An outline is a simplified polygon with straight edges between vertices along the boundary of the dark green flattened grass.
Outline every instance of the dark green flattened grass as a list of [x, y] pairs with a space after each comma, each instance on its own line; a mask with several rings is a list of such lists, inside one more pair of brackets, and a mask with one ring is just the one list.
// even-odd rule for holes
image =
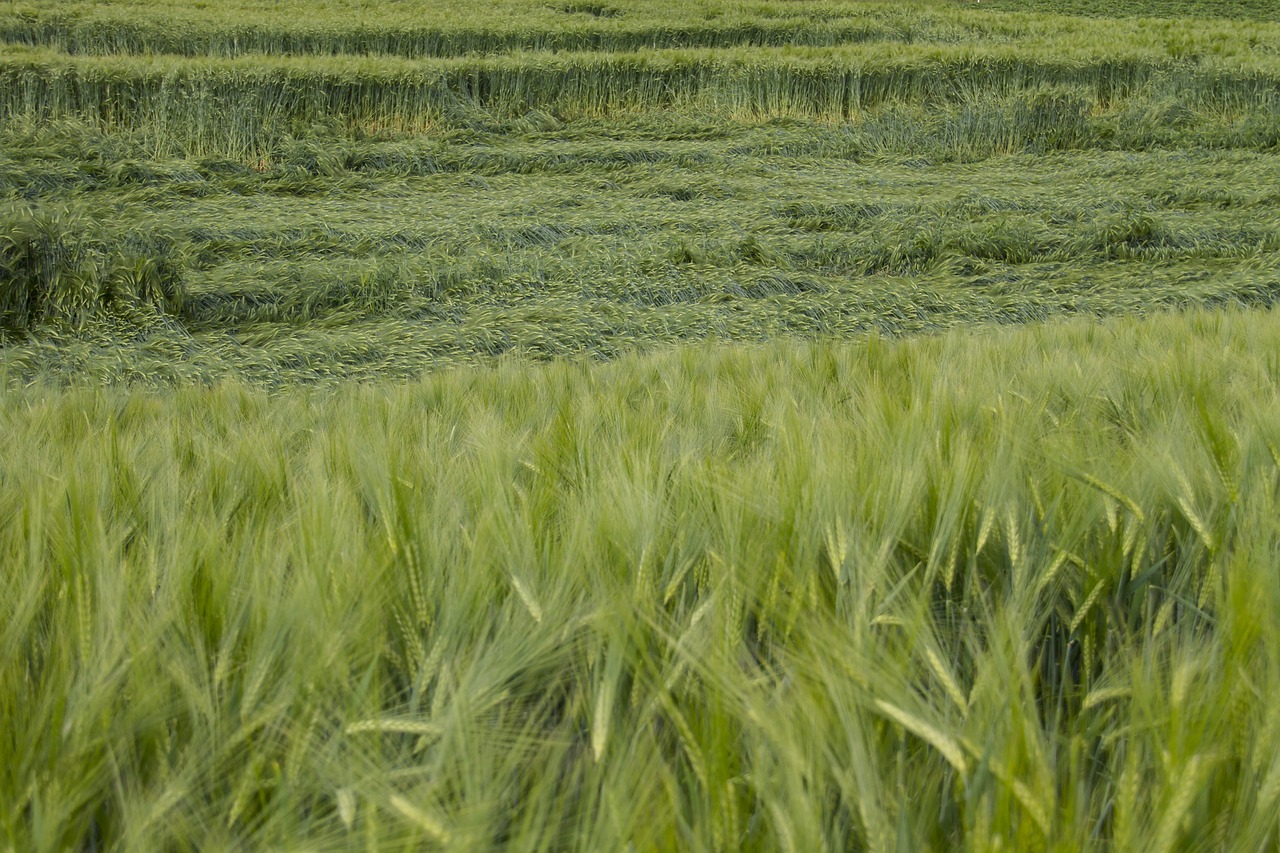
[[176, 258], [173, 240], [154, 236], [149, 239], [118, 235], [96, 240], [98, 229], [74, 214], [52, 212], [19, 206], [0, 210], [0, 327], [15, 333], [50, 323], [66, 323], [83, 327], [108, 312], [127, 313], [136, 309], [150, 309], [169, 314], [182, 314], [182, 263]]
[[[35, 210], [47, 218], [71, 216], [80, 240], [103, 246], [161, 245], [182, 274], [163, 316], [122, 336], [107, 305], [83, 322], [7, 331], [6, 361], [13, 376], [90, 376], [106, 380], [152, 376], [157, 382], [241, 375], [276, 384], [417, 372], [454, 363], [485, 361], [512, 351], [539, 358], [586, 353], [601, 355], [696, 339], [761, 340], [780, 335], [839, 337], [874, 330], [891, 334], [929, 332], [973, 322], [1021, 323], [1080, 313], [1098, 316], [1221, 304], [1269, 305], [1280, 287], [1280, 159], [1270, 152], [1232, 148], [1186, 151], [1042, 150], [1036, 137], [1015, 141], [965, 127], [949, 137], [952, 118], [900, 112], [855, 125], [835, 126], [801, 120], [746, 125], [692, 118], [559, 121], [550, 116], [483, 125], [428, 139], [394, 141], [301, 139], [285, 142], [254, 167], [226, 160], [147, 160], [141, 146], [75, 125], [23, 130], [0, 174], [14, 192], [39, 186]], [[915, 139], [900, 134], [895, 117], [933, 129]], [[1043, 153], [996, 153], [997, 144]]]

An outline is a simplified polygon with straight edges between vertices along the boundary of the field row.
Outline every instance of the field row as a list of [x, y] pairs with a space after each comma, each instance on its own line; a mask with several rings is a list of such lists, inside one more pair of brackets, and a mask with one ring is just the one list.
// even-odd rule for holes
[[1179, 56], [1212, 55], [1274, 49], [1280, 28], [1274, 23], [1223, 20], [1105, 21], [1036, 14], [1006, 15], [956, 4], [798, 3], [689, 2], [545, 3], [522, 0], [486, 4], [432, 3], [428, 9], [367, 1], [355, 4], [252, 4], [250, 9], [231, 4], [90, 4], [82, 2], [44, 2], [40, 8], [0, 7], [0, 42], [51, 47], [82, 54], [172, 54], [225, 57], [247, 54], [386, 54], [414, 58], [533, 51], [633, 51], [645, 48], [711, 48], [792, 45], [823, 46], [880, 42], [915, 44], [1017, 43], [1039, 51], [1083, 44], [1101, 50], [1123, 44]]
[[1280, 7], [1270, 0], [985, 0], [981, 8], [992, 11], [1034, 12], [1103, 18], [1140, 17], [1216, 19], [1245, 19], [1255, 21], [1280, 21]]
[[295, 20], [274, 24], [238, 19], [223, 25], [198, 23], [175, 26], [173, 20], [152, 20], [133, 14], [116, 20], [57, 15], [0, 18], [0, 41], [21, 45], [49, 47], [81, 55], [148, 54], [227, 57], [255, 54], [301, 55], [382, 54], [410, 58], [447, 57], [528, 51], [630, 51], [660, 48], [716, 48], [794, 45], [823, 46], [880, 41], [974, 41], [981, 35], [953, 26], [940, 26], [928, 17], [919, 19], [885, 14], [823, 20], [808, 16], [785, 19], [715, 19], [699, 21], [682, 16], [651, 23], [603, 17], [553, 18], [542, 26], [522, 17], [518, 29], [509, 17], [485, 20], [484, 10], [459, 20], [453, 28], [407, 22], [398, 26], [379, 19], [357, 27], [333, 25], [332, 29], [298, 28]]
[[0, 121], [7, 125], [46, 124], [70, 117], [109, 132], [142, 135], [152, 153], [256, 160], [287, 136], [385, 137], [546, 115], [554, 121], [653, 112], [715, 116], [724, 121], [798, 117], [849, 123], [853, 132], [883, 128], [909, 139], [922, 127], [961, 139], [966, 135], [999, 143], [1067, 148], [1117, 144], [1195, 143], [1197, 134], [1209, 142], [1269, 149], [1280, 141], [1280, 65], [1263, 69], [1116, 58], [1095, 62], [1035, 61], [1013, 54], [959, 51], [887, 56], [781, 53], [736, 56], [709, 54], [589, 55], [397, 64], [369, 60], [293, 61], [104, 60], [37, 54], [0, 59]]

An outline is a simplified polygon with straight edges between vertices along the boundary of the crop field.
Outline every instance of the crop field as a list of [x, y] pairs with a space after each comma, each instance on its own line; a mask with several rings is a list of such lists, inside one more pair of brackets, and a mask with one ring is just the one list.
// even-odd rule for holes
[[1280, 849], [1280, 265], [1280, 7], [1260, 0], [873, 3], [818, 0], [282, 0], [0, 0], [0, 815], [0, 850], [1264, 851]]
[[1225, 304], [1268, 305], [1275, 296], [1280, 242], [1280, 25], [1252, 20], [1114, 19], [995, 13], [968, 6], [640, 4], [633, 7], [433, 4], [430, 17], [411, 3], [196, 7], [52, 2], [35, 9], [0, 4], [0, 191], [6, 232], [0, 262], [13, 284], [0, 302], [6, 367], [12, 377], [164, 382], [240, 378], [275, 384], [396, 376], [503, 355], [608, 357], [658, 344], [935, 331], [975, 321], [1007, 322]]

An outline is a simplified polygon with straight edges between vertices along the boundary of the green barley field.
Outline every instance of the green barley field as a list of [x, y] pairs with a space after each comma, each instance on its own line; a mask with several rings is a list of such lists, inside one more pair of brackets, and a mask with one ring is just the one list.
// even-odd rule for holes
[[0, 851], [1152, 851], [1280, 851], [1280, 274], [1280, 7], [1267, 0], [943, 0], [893, 4], [831, 0], [0, 0]]

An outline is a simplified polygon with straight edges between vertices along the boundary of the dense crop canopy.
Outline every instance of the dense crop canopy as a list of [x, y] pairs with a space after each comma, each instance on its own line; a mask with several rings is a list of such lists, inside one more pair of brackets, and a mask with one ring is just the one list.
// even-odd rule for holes
[[893, 4], [807, 0], [115, 0], [0, 4], [0, 850], [972, 850], [1275, 850], [1280, 836], [1280, 314], [1280, 14], [1257, 0], [1065, 0], [1080, 16], [1034, 12], [1035, 0]]

